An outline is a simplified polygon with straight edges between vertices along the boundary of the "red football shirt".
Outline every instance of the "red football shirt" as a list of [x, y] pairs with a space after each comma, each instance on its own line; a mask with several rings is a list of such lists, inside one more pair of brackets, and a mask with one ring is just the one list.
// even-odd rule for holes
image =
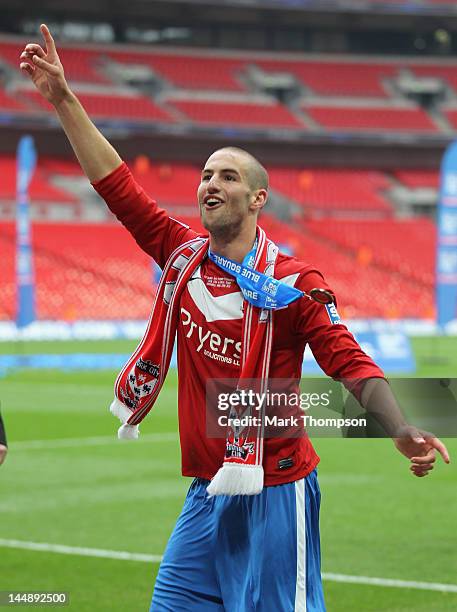
[[[196, 270], [183, 293], [180, 303], [180, 320], [177, 333], [178, 351], [178, 409], [183, 475], [211, 479], [223, 463], [225, 439], [211, 438], [206, 435], [206, 383], [208, 379], [238, 379], [240, 372], [241, 334], [243, 299], [234, 277], [223, 271], [207, 258]], [[361, 349], [345, 326], [332, 323], [324, 306], [306, 299], [300, 299], [285, 308], [274, 312], [274, 335], [269, 378], [300, 380], [304, 349], [308, 343], [321, 368], [332, 378], [350, 380], [384, 376], [381, 370]], [[122, 164], [119, 168], [94, 185], [111, 210], [131, 233], [139, 245], [163, 268], [169, 256], [178, 245], [197, 236], [194, 231], [172, 218], [151, 199], [135, 181], [126, 165]], [[303, 478], [315, 468], [319, 460], [308, 437], [295, 438], [266, 438], [264, 444], [264, 457], [265, 485], [275, 485]], [[329, 288], [321, 274], [311, 266], [280, 253], [276, 262], [275, 277], [305, 291], [315, 287]], [[279, 470], [280, 459], [291, 459], [289, 469]]]

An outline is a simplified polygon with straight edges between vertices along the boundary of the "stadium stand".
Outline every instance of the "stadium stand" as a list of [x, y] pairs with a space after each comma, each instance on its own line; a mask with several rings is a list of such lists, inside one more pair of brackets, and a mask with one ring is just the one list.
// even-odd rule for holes
[[269, 168], [270, 179], [272, 188], [280, 192], [301, 206], [306, 216], [315, 216], [338, 211], [348, 213], [358, 212], [368, 216], [379, 214], [384, 216], [392, 214], [392, 209], [388, 200], [383, 196], [382, 191], [388, 187], [389, 181], [383, 173], [369, 170], [332, 169], [316, 168], [299, 169], [291, 168]]
[[[75, 47], [67, 45], [62, 45], [59, 49], [59, 54], [64, 65], [66, 73], [72, 81], [97, 84], [106, 84], [111, 82], [105, 75], [103, 68], [103, 48], [95, 49], [87, 49], [80, 46]], [[0, 59], [8, 64], [10, 69], [16, 71], [19, 57], [23, 46], [19, 43], [2, 41], [0, 45]]]
[[[78, 202], [72, 195], [65, 191], [56, 187], [49, 182], [47, 173], [42, 168], [40, 163], [34, 175], [30, 187], [30, 195], [31, 199], [42, 203], [53, 202], [74, 204]], [[8, 156], [0, 156], [0, 175], [2, 179], [0, 182], [0, 201], [16, 202], [16, 161], [14, 157]]]
[[[457, 112], [451, 104], [457, 85], [457, 69], [446, 59], [391, 58], [387, 59], [281, 53], [218, 51], [127, 46], [62, 44], [59, 48], [69, 80], [92, 118], [110, 121], [145, 121], [167, 125], [234, 128], [318, 132], [392, 133], [452, 136], [451, 128], [457, 131]], [[277, 242], [323, 271], [339, 298], [343, 317], [430, 317], [433, 313], [433, 277], [436, 227], [427, 218], [397, 220], [393, 187], [438, 189], [438, 171], [415, 169], [376, 170], [370, 169], [272, 166], [268, 168], [273, 193], [295, 210], [290, 225], [264, 213], [261, 222]], [[41, 156], [31, 187], [32, 206], [39, 206], [41, 222], [34, 224], [35, 265], [38, 284], [37, 306], [39, 319], [147, 318], [153, 289], [150, 261], [96, 200], [85, 202], [81, 218], [81, 196], [69, 186], [86, 183], [76, 162]], [[141, 155], [129, 165], [142, 186], [175, 217], [201, 231], [195, 197], [200, 168], [191, 163], [167, 161], [153, 162]], [[4, 67], [0, 91], [0, 114], [46, 116], [52, 108], [16, 73], [20, 44], [0, 40], [0, 66]], [[12, 207], [15, 197], [15, 160], [5, 156], [0, 157], [0, 174], [8, 178], [0, 183], [0, 243], [7, 282], [0, 287], [1, 318], [14, 318], [15, 300], [13, 282], [14, 256]], [[442, 79], [449, 94], [445, 102], [437, 101], [432, 113], [406, 98], [395, 85], [404, 73], [417, 78], [432, 77]], [[253, 68], [268, 80], [284, 73], [297, 85], [290, 98], [260, 85], [251, 78]], [[50, 205], [74, 207], [76, 223], [57, 224]], [[137, 73], [147, 81], [146, 86], [129, 75], [131, 66], [143, 69]], [[95, 208], [99, 223], [88, 223]]]
[[[120, 226], [111, 224], [38, 224], [33, 227], [34, 264], [37, 291], [36, 304], [38, 320], [113, 319], [147, 319], [153, 294], [152, 281], [152, 271], [150, 260]], [[0, 240], [5, 279], [0, 288], [0, 319], [14, 319], [15, 302], [14, 263], [14, 224], [3, 223], [0, 229]]]
[[0, 88], [0, 110], [3, 111], [26, 112], [29, 110], [21, 101], [10, 95], [4, 90]]
[[421, 132], [430, 133], [437, 132], [438, 128], [432, 121], [429, 115], [421, 108], [402, 109], [382, 107], [372, 108], [353, 107], [319, 106], [303, 105], [301, 109], [307, 112], [314, 121], [329, 130], [337, 129], [343, 131], [356, 130], [371, 131], [375, 130], [407, 132]]
[[194, 100], [174, 100], [170, 103], [181, 112], [184, 116], [193, 121], [201, 124], [232, 125], [240, 125], [248, 127], [281, 128], [294, 129], [298, 128], [305, 129], [304, 124], [300, 121], [285, 107], [276, 103], [264, 104], [249, 102], [242, 103]]
[[435, 170], [412, 170], [402, 169], [394, 171], [394, 176], [405, 186], [413, 189], [418, 188], [429, 188], [438, 189], [440, 179], [439, 172]]
[[433, 222], [427, 218], [416, 218], [400, 220], [340, 220], [336, 223], [330, 223], [326, 220], [312, 220], [307, 222], [306, 226], [311, 233], [324, 239], [339, 247], [343, 248], [355, 256], [361, 265], [366, 265], [373, 262], [382, 268], [401, 275], [412, 281], [416, 281], [430, 288], [433, 284], [434, 274], [434, 258], [436, 246], [436, 228]]
[[[319, 234], [316, 230], [316, 223], [305, 222], [300, 230], [297, 222], [294, 227], [279, 223], [276, 219], [263, 215], [260, 222], [279, 244], [286, 247], [298, 257], [310, 263], [322, 272], [339, 299], [339, 312], [345, 318], [379, 317], [388, 319], [403, 318], [425, 318], [433, 316], [433, 291], [432, 286], [409, 276], [380, 265], [372, 258], [367, 257], [361, 250], [340, 245], [333, 237], [339, 233], [340, 222], [333, 224], [324, 219], [317, 227], [329, 227], [330, 238]], [[414, 253], [421, 248], [426, 248], [429, 260], [433, 259], [434, 253], [429, 242], [426, 246], [413, 243], [417, 235], [412, 235], [410, 244]], [[370, 243], [370, 249], [379, 244], [379, 234]], [[390, 246], [397, 249], [397, 241], [392, 239]], [[363, 244], [362, 236], [359, 236], [360, 244]], [[391, 222], [386, 220], [389, 229]]]
[[348, 61], [331, 61], [323, 58], [319, 61], [306, 59], [291, 61], [278, 59], [274, 60], [255, 60], [256, 64], [266, 72], [291, 72], [306, 87], [316, 94], [328, 96], [373, 97], [382, 98], [388, 95], [381, 82], [385, 78], [394, 78], [397, 73], [399, 66], [393, 62], [378, 63], [374, 62]]
[[236, 77], [246, 66], [246, 60], [220, 57], [209, 57], [190, 49], [186, 54], [169, 51], [168, 53], [134, 52], [110, 51], [107, 55], [111, 60], [119, 64], [129, 66], [133, 64], [147, 66], [159, 77], [179, 88], [199, 91], [204, 90], [241, 91], [245, 89], [242, 82]]
[[[112, 93], [108, 94], [86, 93], [81, 93], [76, 90], [77, 95], [89, 114], [94, 117], [98, 118], [102, 117], [109, 118], [126, 118], [132, 120], [170, 122], [174, 121], [173, 117], [155, 104], [148, 98], [137, 95], [123, 95]], [[36, 107], [49, 112], [53, 111], [52, 106], [43, 99], [38, 92], [31, 90], [25, 90], [21, 93], [23, 97], [33, 103]]]
[[38, 161], [39, 167], [43, 169], [46, 173], [51, 175], [70, 176], [72, 177], [79, 176], [83, 177], [84, 175], [82, 170], [77, 162], [70, 159], [63, 159], [52, 157], [40, 157]]
[[457, 91], [457, 67], [451, 63], [445, 61], [439, 62], [433, 61], [435, 62], [426, 61], [428, 62], [414, 63], [409, 64], [408, 67], [412, 74], [418, 77], [429, 77], [441, 79], [449, 86], [452, 87], [454, 91]]
[[[347, 216], [353, 214], [365, 217], [390, 217], [393, 213], [392, 205], [386, 194], [390, 184], [389, 178], [385, 173], [374, 170], [337, 169], [315, 168], [295, 168], [268, 166], [271, 188], [283, 198], [299, 205], [306, 217], [329, 215], [340, 213]], [[187, 217], [197, 216], [196, 195], [201, 168], [195, 164], [163, 161], [152, 162], [148, 157], [141, 155], [129, 163], [130, 168], [143, 188], [172, 213], [181, 214]], [[53, 186], [52, 182], [63, 183], [60, 179], [67, 177], [84, 177], [76, 161], [42, 157], [39, 161], [38, 170], [32, 184], [32, 201], [76, 202], [75, 195]], [[15, 181], [14, 175], [15, 161], [13, 157], [0, 157], [0, 168], [9, 176], [8, 185], [4, 183], [0, 189], [0, 201], [14, 199]], [[404, 176], [422, 176], [421, 172], [404, 171]]]
[[[426, 223], [412, 227], [405, 243], [405, 225], [398, 227], [397, 235], [380, 244], [379, 231], [388, 236], [393, 226], [392, 221], [367, 224], [361, 222], [330, 224], [326, 221], [305, 223], [301, 230], [287, 225], [264, 213], [260, 223], [280, 245], [321, 269], [341, 301], [343, 317], [427, 317], [433, 313], [433, 293], [430, 278], [418, 278], [417, 270], [425, 269], [430, 276], [433, 258], [433, 241], [425, 231], [431, 228]], [[153, 293], [151, 264], [149, 259], [120, 226], [112, 224], [58, 224], [40, 223], [34, 225], [33, 234], [37, 288], [37, 310], [39, 319], [56, 319], [61, 320], [147, 318]], [[12, 223], [4, 223], [0, 230], [0, 243], [2, 251], [5, 281], [0, 288], [1, 318], [13, 318], [15, 305], [14, 272], [14, 228]], [[180, 217], [200, 232], [202, 228], [195, 217]], [[365, 246], [369, 242], [370, 253]], [[354, 288], [354, 276], [358, 284]]]
[[158, 202], [172, 212], [175, 207], [182, 207], [184, 216], [192, 216], [192, 209], [196, 210], [194, 216], [198, 214], [195, 195], [199, 182], [201, 169], [197, 165], [165, 162], [159, 163], [150, 163], [147, 157], [140, 156], [130, 165], [135, 177], [148, 194], [152, 195]]
[[444, 112], [447, 119], [450, 123], [453, 129], [457, 131], [457, 110], [448, 110]]
[[[159, 122], [165, 125], [174, 123], [195, 124], [203, 126], [230, 125], [263, 128], [305, 129], [309, 131], [408, 132], [419, 134], [439, 134], [457, 131], [457, 120], [451, 107], [447, 110], [438, 99], [430, 112], [411, 100], [407, 100], [398, 85], [400, 77], [441, 79], [450, 97], [457, 86], [457, 70], [448, 59], [397, 57], [392, 59], [364, 58], [349, 55], [336, 57], [286, 53], [220, 51], [215, 54], [196, 49], [179, 50], [129, 46], [122, 48], [112, 45], [90, 45], [88, 49], [75, 45], [62, 44], [59, 48], [68, 78], [90, 113], [96, 118]], [[20, 50], [20, 44], [0, 40], [0, 63], [7, 68], [2, 80], [9, 90], [0, 90], [0, 112], [31, 113], [50, 109], [17, 73], [17, 60]], [[259, 72], [267, 82], [279, 74], [295, 79], [296, 86], [290, 96], [280, 96], [273, 86], [269, 89], [253, 79], [252, 70]], [[135, 67], [146, 68], [138, 82], [134, 79]], [[115, 70], [123, 66], [122, 75]]]

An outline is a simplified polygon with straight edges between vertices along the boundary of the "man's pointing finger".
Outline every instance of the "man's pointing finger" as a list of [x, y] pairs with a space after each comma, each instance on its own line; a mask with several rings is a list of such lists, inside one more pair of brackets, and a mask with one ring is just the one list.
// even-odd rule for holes
[[54, 40], [46, 24], [41, 24], [40, 29], [42, 33], [44, 39], [46, 43], [47, 50], [48, 54], [49, 52], [56, 53], [56, 49]]

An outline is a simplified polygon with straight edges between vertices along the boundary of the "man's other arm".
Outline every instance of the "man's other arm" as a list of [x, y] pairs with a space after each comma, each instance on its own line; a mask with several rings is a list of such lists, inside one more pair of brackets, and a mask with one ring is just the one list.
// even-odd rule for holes
[[[342, 382], [356, 398], [367, 412], [374, 417], [383, 428], [386, 434], [391, 437], [397, 449], [411, 461], [410, 468], [414, 475], [421, 477], [427, 475], [433, 468], [437, 449], [446, 463], [450, 462], [448, 451], [443, 443], [432, 434], [417, 429], [406, 422], [395, 397], [382, 371], [362, 349], [345, 326], [335, 322], [324, 305], [309, 301], [303, 301], [301, 306], [297, 329], [297, 333], [305, 336], [316, 360], [327, 375]], [[299, 288], [308, 292], [313, 287], [322, 287], [331, 291], [322, 276], [316, 271], [312, 270], [300, 279]]]

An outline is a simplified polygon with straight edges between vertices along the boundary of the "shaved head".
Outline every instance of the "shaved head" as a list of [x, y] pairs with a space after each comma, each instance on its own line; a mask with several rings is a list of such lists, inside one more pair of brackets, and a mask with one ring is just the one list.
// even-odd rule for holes
[[268, 190], [269, 182], [268, 174], [266, 170], [256, 158], [246, 150], [236, 147], [229, 146], [231, 147], [225, 147], [214, 152], [217, 153], [228, 153], [243, 159], [243, 167], [250, 186], [253, 191], [260, 189]]
[[207, 160], [201, 174], [201, 179], [197, 194], [202, 225], [209, 231], [211, 239], [221, 244], [233, 241], [239, 241], [242, 236], [247, 235], [254, 241], [258, 214], [265, 204], [268, 196], [268, 174], [258, 160], [245, 150], [234, 147], [224, 147], [214, 152]]

